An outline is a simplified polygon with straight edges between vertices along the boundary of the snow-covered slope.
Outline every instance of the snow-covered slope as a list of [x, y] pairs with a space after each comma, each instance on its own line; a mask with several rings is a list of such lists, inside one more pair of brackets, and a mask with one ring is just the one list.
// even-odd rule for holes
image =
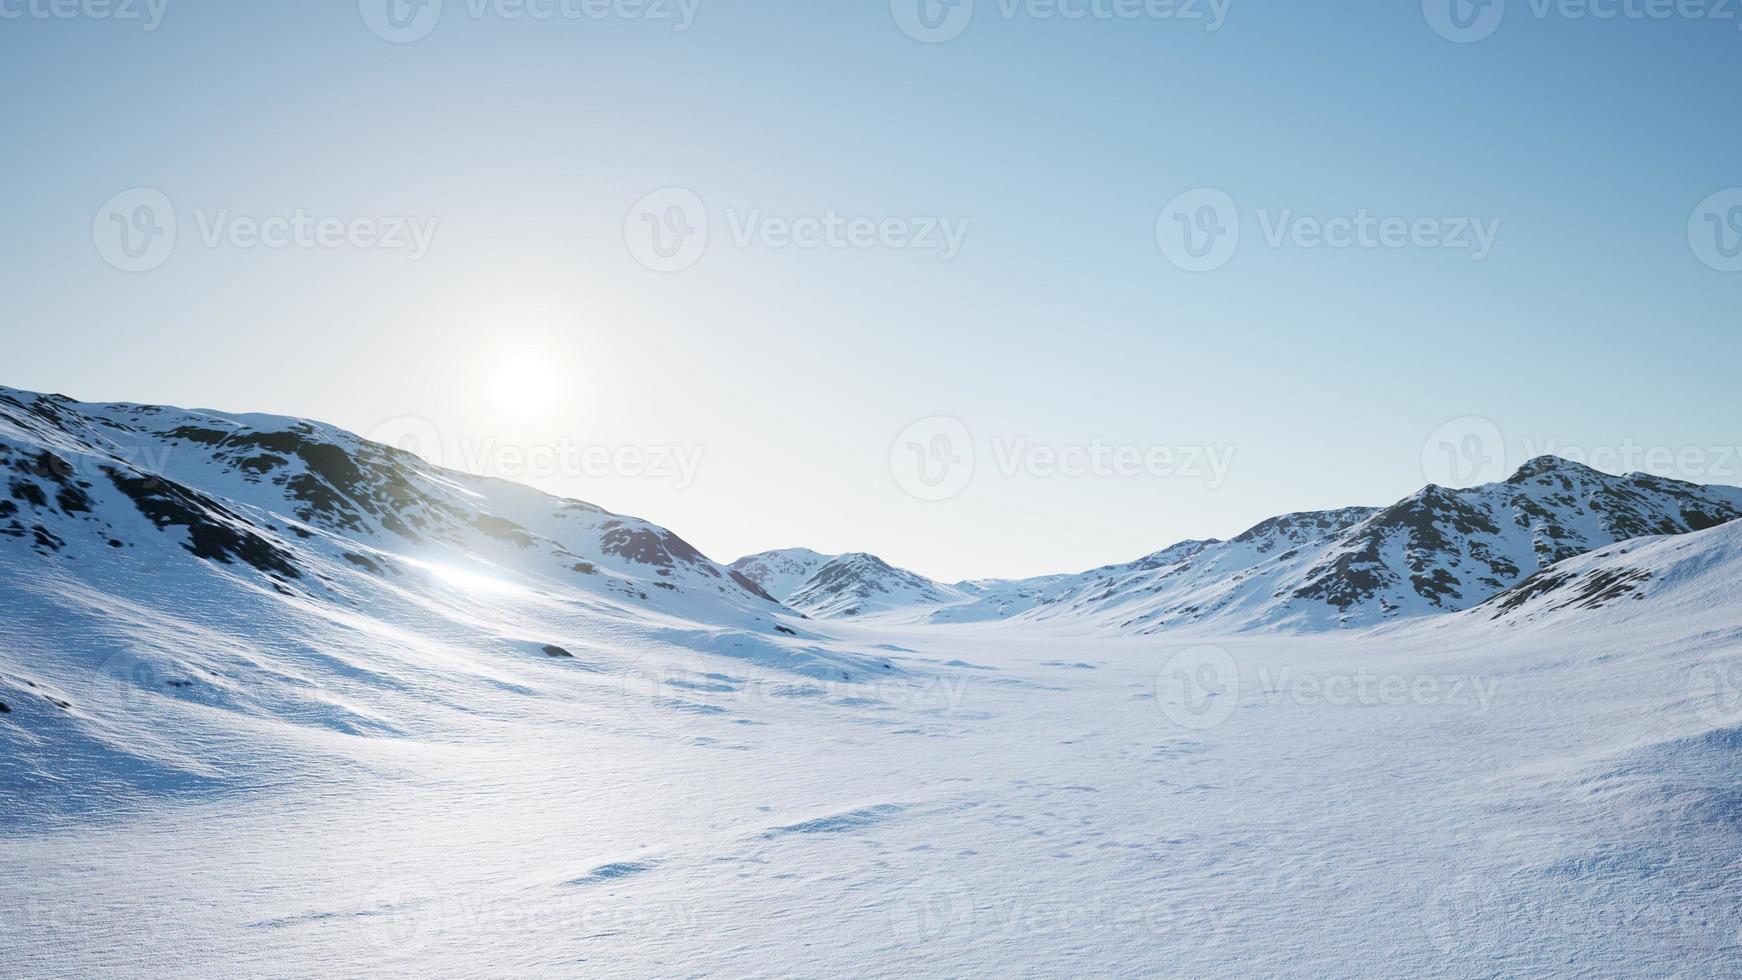
[[1132, 562], [1080, 573], [1014, 581], [980, 581], [943, 585], [906, 572], [886, 587], [865, 586], [889, 575], [862, 558], [839, 590], [867, 603], [815, 601], [825, 591], [805, 585], [806, 599], [792, 604], [821, 619], [873, 611], [896, 617], [905, 601], [912, 616], [929, 621], [959, 623], [1011, 619], [1077, 622], [1089, 629], [1148, 633], [1177, 628], [1232, 630], [1274, 627], [1311, 630], [1369, 625], [1474, 607], [1557, 561], [1641, 535], [1679, 534], [1742, 518], [1742, 488], [1703, 486], [1640, 474], [1615, 477], [1558, 457], [1541, 457], [1523, 466], [1506, 482], [1460, 490], [1431, 486], [1391, 506], [1290, 514], [1268, 520], [1229, 540], [1185, 541]]
[[1121, 632], [1150, 632], [1172, 623], [1191, 624], [1212, 618], [1223, 623], [1264, 616], [1276, 608], [1276, 595], [1305, 557], [1375, 514], [1370, 508], [1349, 508], [1344, 510], [1290, 514], [1268, 520], [1229, 540], [1185, 541], [1131, 562], [1078, 574], [1002, 583], [981, 583], [974, 602], [937, 612], [936, 620], [957, 622], [1016, 617], [1032, 620], [1069, 620]]
[[1742, 521], [1738, 521], [1683, 535], [1636, 538], [1556, 563], [1476, 607], [1446, 620], [1446, 628], [1466, 628], [1473, 622], [1496, 621], [1510, 628], [1522, 625], [1550, 629], [1595, 629], [1647, 615], [1664, 623], [1701, 621], [1714, 609], [1742, 610]]
[[1338, 621], [1371, 622], [1396, 616], [1469, 608], [1555, 562], [1620, 541], [1646, 535], [1674, 535], [1707, 528], [1742, 517], [1742, 488], [1703, 486], [1641, 474], [1614, 476], [1556, 457], [1542, 457], [1527, 464], [1505, 482], [1458, 492], [1431, 486], [1353, 529], [1313, 568], [1291, 598], [1322, 601], [1338, 611]]
[[433, 723], [436, 707], [459, 708], [488, 690], [512, 689], [533, 696], [558, 686], [598, 684], [621, 697], [624, 678], [657, 666], [660, 675], [721, 673], [721, 664], [838, 680], [893, 671], [884, 660], [832, 642], [742, 576], [710, 560], [665, 528], [513, 484], [441, 470], [412, 455], [309, 421], [130, 405], [105, 405], [0, 389], [0, 680], [1, 784], [51, 783], [85, 771], [95, 782], [146, 783], [217, 777], [190, 749], [217, 710], [256, 721], [352, 734], [395, 734]]

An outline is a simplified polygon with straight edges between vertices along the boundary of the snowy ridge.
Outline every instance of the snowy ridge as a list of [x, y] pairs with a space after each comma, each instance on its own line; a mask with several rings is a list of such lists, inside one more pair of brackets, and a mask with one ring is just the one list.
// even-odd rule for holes
[[513, 484], [441, 470], [414, 456], [305, 419], [91, 403], [0, 389], [0, 457], [10, 473], [0, 509], [0, 532], [44, 558], [153, 549], [172, 539], [198, 559], [246, 572], [281, 594], [319, 597], [331, 573], [310, 574], [314, 560], [382, 578], [414, 578], [432, 567], [486, 577], [529, 575], [574, 594], [602, 617], [640, 624], [665, 619], [770, 635], [795, 635], [781, 617], [959, 623], [1017, 619], [1077, 623], [1089, 629], [1146, 634], [1181, 627], [1322, 629], [1363, 626], [1474, 607], [1560, 560], [1641, 535], [1681, 534], [1742, 517], [1742, 488], [1701, 486], [1644, 475], [1611, 476], [1553, 456], [1530, 461], [1506, 482], [1457, 491], [1433, 485], [1385, 509], [1357, 507], [1274, 517], [1229, 540], [1185, 541], [1131, 562], [1072, 575], [943, 584], [864, 553], [830, 556], [800, 548], [766, 552], [720, 566], [662, 527]]
[[1095, 572], [1025, 614], [1036, 619], [1069, 615], [1122, 631], [1150, 633], [1173, 627], [1325, 629], [1362, 626], [1465, 609], [1481, 603], [1559, 560], [1641, 535], [1687, 533], [1742, 517], [1742, 488], [1698, 485], [1640, 474], [1612, 476], [1560, 458], [1543, 456], [1524, 465], [1508, 481], [1456, 491], [1433, 485], [1391, 506], [1290, 515], [1267, 521], [1226, 542], [1188, 542], [1128, 566]]
[[[0, 513], [0, 533], [26, 540], [43, 558], [119, 540], [118, 549], [155, 548], [166, 536], [186, 535], [185, 551], [220, 564], [249, 566], [283, 588], [299, 583], [306, 592], [319, 580], [295, 552], [316, 552], [384, 577], [407, 574], [409, 565], [439, 564], [475, 574], [537, 574], [632, 615], [650, 611], [722, 625], [771, 627], [783, 609], [754, 583], [710, 560], [665, 528], [576, 501], [559, 500], [523, 486], [439, 469], [415, 456], [318, 423], [267, 416], [185, 411], [154, 406], [87, 404], [0, 388], [0, 459], [8, 465], [8, 504]], [[145, 516], [160, 533], [115, 536], [118, 520], [134, 521]]]
[[1291, 514], [1267, 520], [1231, 540], [1184, 541], [1132, 562], [1105, 567], [1081, 574], [986, 585], [971, 606], [941, 611], [934, 619], [955, 622], [992, 618], [1075, 621], [1119, 632], [1152, 632], [1166, 625], [1193, 624], [1214, 618], [1220, 621], [1263, 616], [1274, 607], [1274, 595], [1302, 555], [1322, 547], [1375, 512], [1367, 507]]

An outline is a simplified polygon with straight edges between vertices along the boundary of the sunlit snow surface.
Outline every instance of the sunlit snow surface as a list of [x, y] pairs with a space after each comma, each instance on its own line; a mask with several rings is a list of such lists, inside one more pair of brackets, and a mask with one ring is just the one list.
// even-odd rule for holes
[[[267, 651], [133, 607], [8, 624], [7, 679], [29, 675], [74, 707], [15, 703], [5, 725], [0, 951], [6, 974], [28, 976], [1270, 975], [1274, 976], [1735, 976], [1742, 947], [1742, 711], [1729, 681], [1742, 654], [1734, 592], [1737, 527], [1583, 558], [1649, 566], [1658, 580], [1645, 594], [1570, 618], [1543, 604], [1495, 621], [1486, 609], [1410, 629], [1313, 637], [1080, 638], [1005, 627], [835, 628], [830, 644], [889, 662], [885, 677], [835, 682], [636, 638], [572, 648], [573, 659], [475, 640], [486, 619], [517, 635], [559, 631], [561, 611], [547, 598], [496, 591], [462, 602], [444, 640], [425, 628], [388, 635], [357, 620], [256, 622]], [[40, 660], [51, 643], [116, 620], [159, 640], [165, 663], [205, 664], [233, 676], [242, 657], [271, 663], [253, 690], [162, 688], [163, 667], [73, 671]], [[55, 587], [7, 581], [7, 600]], [[39, 608], [99, 601], [69, 594]], [[323, 662], [293, 652], [330, 644]]]

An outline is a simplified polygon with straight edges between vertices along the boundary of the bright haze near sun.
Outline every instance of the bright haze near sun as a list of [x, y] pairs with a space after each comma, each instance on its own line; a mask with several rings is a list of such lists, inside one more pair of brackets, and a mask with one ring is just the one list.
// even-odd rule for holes
[[503, 416], [513, 421], [528, 422], [543, 420], [557, 407], [562, 394], [558, 372], [549, 358], [531, 350], [511, 350], [499, 356], [488, 378], [491, 402]]
[[[1235, 4], [1217, 31], [1173, 20], [1035, 20], [983, 3], [969, 30], [945, 44], [904, 37], [885, 4], [703, 5], [687, 30], [635, 18], [548, 22], [471, 16], [451, 2], [437, 30], [412, 44], [373, 36], [352, 4], [209, 4], [140, 40], [135, 24], [20, 19], [0, 29], [0, 63], [23, 97], [0, 100], [7, 234], [0, 237], [0, 286], [8, 300], [5, 384], [72, 395], [317, 418], [364, 434], [412, 429], [438, 441], [441, 460], [661, 523], [720, 560], [779, 546], [868, 552], [940, 579], [1046, 574], [1132, 559], [1181, 539], [1231, 535], [1283, 511], [1392, 502], [1434, 479], [1423, 452], [1452, 419], [1490, 420], [1510, 463], [1556, 447], [1729, 445], [1735, 443], [1736, 280], [1699, 262], [1688, 246], [1689, 211], [1737, 179], [1742, 133], [1686, 94], [1723, 85], [1736, 34], [1694, 21], [1537, 23], [1517, 16], [1481, 45], [1446, 43], [1412, 5]], [[1499, 223], [1491, 251], [1304, 247], [1269, 230], [1284, 215], [1324, 222], [1360, 215]], [[424, 253], [369, 247], [243, 248], [207, 229], [301, 213], [344, 220], [410, 218], [432, 230]], [[118, 270], [93, 247], [93, 214], [131, 188], [155, 188], [173, 204], [180, 235], [172, 256], [146, 273]], [[1214, 271], [1182, 270], [1157, 248], [1158, 217], [1171, 200], [1202, 187], [1226, 193], [1243, 224], [1238, 254]], [[1095, 447], [1231, 453], [1225, 477], [1042, 473], [1022, 459]], [[965, 228], [957, 248], [797, 244], [779, 231], [835, 219]], [[930, 419], [955, 420], [973, 441], [971, 476], [943, 475], [959, 448]], [[917, 493], [891, 467], [907, 443], [930, 468]], [[692, 256], [676, 235], [704, 224], [671, 206], [701, 201], [708, 239]], [[686, 480], [649, 462], [676, 452], [698, 462]], [[565, 452], [612, 466], [530, 466]]]

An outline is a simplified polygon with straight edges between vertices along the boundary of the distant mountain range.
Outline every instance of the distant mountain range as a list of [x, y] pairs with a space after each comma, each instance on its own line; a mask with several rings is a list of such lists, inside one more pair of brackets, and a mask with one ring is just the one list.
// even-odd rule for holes
[[[1742, 518], [1742, 487], [1704, 486], [1640, 474], [1613, 476], [1558, 457], [1540, 457], [1524, 465], [1507, 481], [1458, 491], [1433, 485], [1385, 508], [1357, 507], [1274, 517], [1229, 540], [1184, 541], [1136, 560], [1083, 572], [1011, 581], [937, 583], [868, 555], [824, 556], [809, 551], [769, 552], [742, 559], [733, 566], [794, 608], [816, 618], [869, 617], [903, 622], [1076, 621], [1097, 629], [1142, 634], [1183, 627], [1321, 629], [1362, 626], [1476, 607], [1558, 562], [1635, 537], [1683, 534]], [[758, 578], [759, 570], [776, 568], [783, 574]]]
[[1095, 631], [1153, 633], [1174, 629], [1325, 629], [1364, 626], [1479, 607], [1523, 583], [1547, 591], [1544, 571], [1566, 560], [1634, 538], [1701, 531], [1742, 517], [1742, 490], [1640, 475], [1612, 476], [1554, 456], [1532, 460], [1504, 482], [1460, 490], [1430, 486], [1386, 508], [1360, 507], [1276, 516], [1229, 540], [1183, 541], [1133, 561], [1082, 572], [1011, 581], [937, 582], [864, 553], [826, 555], [802, 548], [763, 552], [723, 566], [660, 526], [510, 483], [443, 470], [407, 453], [310, 420], [134, 405], [99, 404], [0, 388], [0, 552], [38, 568], [85, 575], [168, 574], [197, 561], [283, 595], [332, 602], [356, 575], [413, 588], [433, 574], [532, 578], [594, 619], [669, 630], [715, 646], [722, 630], [783, 645], [822, 621], [846, 618], [898, 623], [1053, 622]]

